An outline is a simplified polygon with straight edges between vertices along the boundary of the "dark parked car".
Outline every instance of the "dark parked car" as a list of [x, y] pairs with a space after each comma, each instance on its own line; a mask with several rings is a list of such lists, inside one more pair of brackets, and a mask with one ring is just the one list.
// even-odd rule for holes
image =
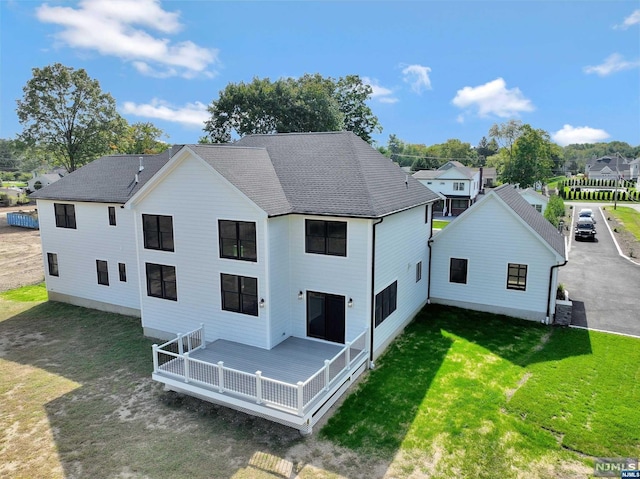
[[576, 223], [574, 236], [576, 240], [585, 238], [588, 239], [595, 240], [596, 231], [594, 219], [590, 218], [580, 217]]

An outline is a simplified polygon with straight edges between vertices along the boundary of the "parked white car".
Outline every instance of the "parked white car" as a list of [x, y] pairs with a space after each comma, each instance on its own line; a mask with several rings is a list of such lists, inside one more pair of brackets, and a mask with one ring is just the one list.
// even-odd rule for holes
[[578, 220], [582, 218], [590, 218], [593, 222], [594, 225], [596, 222], [592, 209], [588, 208], [584, 208], [579, 211], [578, 216]]

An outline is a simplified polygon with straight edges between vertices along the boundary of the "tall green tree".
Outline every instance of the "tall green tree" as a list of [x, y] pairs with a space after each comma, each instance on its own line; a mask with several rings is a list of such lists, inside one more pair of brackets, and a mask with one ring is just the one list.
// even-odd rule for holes
[[218, 99], [214, 100], [208, 108], [211, 117], [205, 124], [204, 131], [211, 142], [229, 142], [236, 135], [300, 132], [349, 130], [371, 143], [373, 131], [381, 131], [379, 123], [366, 102], [372, 92], [371, 87], [362, 83], [358, 76], [352, 75], [336, 80], [316, 74], [306, 74], [298, 79], [284, 78], [276, 80], [254, 78], [251, 83], [230, 83], [220, 93]]
[[130, 154], [156, 154], [165, 151], [170, 145], [166, 142], [162, 141], [162, 138], [168, 138], [168, 135], [161, 129], [149, 122], [138, 122], [130, 125], [127, 124], [123, 133], [117, 140], [115, 148], [119, 153]]
[[549, 135], [546, 131], [539, 129], [533, 129], [530, 125], [526, 124], [519, 129], [519, 135], [513, 144], [512, 155], [507, 161], [502, 172], [501, 178], [503, 182], [512, 183], [517, 183], [524, 188], [532, 186], [538, 181], [542, 181], [551, 176], [551, 172], [553, 163], [551, 157], [552, 151]]
[[23, 130], [19, 137], [30, 146], [45, 149], [50, 152], [55, 163], [63, 166], [70, 172], [100, 156], [108, 152], [118, 134], [122, 123], [116, 109], [116, 102], [110, 94], [102, 92], [98, 81], [90, 78], [84, 69], [77, 70], [58, 63], [42, 68], [34, 68], [32, 77], [23, 88], [24, 95], [22, 99], [17, 101], [17, 114]]
[[523, 125], [521, 121], [512, 119], [502, 124], [495, 124], [490, 128], [489, 133], [490, 138], [496, 141], [500, 147], [505, 149], [509, 159], [513, 158], [513, 152], [515, 143], [522, 132]]

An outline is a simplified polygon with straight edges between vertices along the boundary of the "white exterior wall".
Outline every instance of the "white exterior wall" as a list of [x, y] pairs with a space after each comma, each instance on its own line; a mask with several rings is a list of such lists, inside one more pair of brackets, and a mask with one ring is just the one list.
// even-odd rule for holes
[[534, 207], [539, 204], [541, 209], [540, 213], [544, 215], [548, 202], [548, 200], [540, 195], [534, 194], [528, 192], [521, 195], [526, 201]]
[[[267, 302], [266, 245], [266, 214], [214, 170], [197, 158], [190, 156], [177, 163], [167, 178], [166, 176], [133, 206], [137, 224], [137, 242], [139, 254], [140, 282], [143, 327], [150, 330], [175, 334], [187, 332], [199, 327], [200, 323], [205, 323], [206, 340], [225, 339], [264, 348], [269, 348], [269, 306]], [[256, 222], [257, 262], [223, 259], [219, 255], [218, 219]], [[222, 310], [220, 272], [258, 278], [258, 300], [265, 298], [266, 307], [258, 309], [258, 317]], [[143, 241], [142, 213], [173, 216], [174, 252], [145, 249]], [[177, 301], [147, 296], [145, 262], [175, 266], [177, 282]]]
[[[508, 211], [507, 207], [494, 198], [488, 198], [475, 206], [472, 213], [456, 220], [434, 238], [432, 260], [431, 301], [440, 303], [536, 320], [544, 320], [546, 316], [550, 269], [557, 262], [557, 256], [538, 238]], [[508, 263], [524, 264], [528, 265], [526, 291], [510, 290], [506, 288]], [[449, 282], [450, 258], [468, 259], [467, 284], [458, 284]]]
[[268, 258], [269, 296], [267, 307], [270, 314], [271, 322], [270, 347], [273, 347], [291, 335], [293, 330], [292, 325], [292, 308], [297, 302], [297, 292], [291, 284], [291, 273], [289, 228], [290, 220], [288, 215], [269, 219], [267, 224]]
[[[44, 269], [47, 288], [53, 299], [59, 300], [96, 308], [117, 311], [119, 308], [107, 308], [111, 305], [139, 310], [138, 269], [136, 255], [133, 213], [115, 204], [37, 200]], [[74, 204], [77, 229], [55, 227], [54, 203]], [[97, 284], [96, 260], [108, 261], [109, 286]], [[47, 253], [57, 253], [59, 277], [50, 276], [48, 272]], [[116, 212], [116, 226], [109, 226], [108, 207], [114, 205]], [[126, 267], [127, 282], [119, 281], [118, 263], [124, 263]], [[73, 298], [79, 298], [86, 301], [78, 301]], [[105, 303], [99, 305], [91, 302]]]
[[[371, 289], [370, 276], [371, 253], [370, 230], [371, 220], [338, 217], [290, 215], [289, 220], [289, 249], [290, 273], [289, 296], [291, 316], [291, 336], [307, 338], [306, 323], [306, 291], [312, 291], [345, 296], [345, 305], [352, 297], [353, 307], [345, 307], [345, 341], [351, 341], [370, 326], [370, 293]], [[305, 219], [316, 219], [328, 221], [347, 221], [347, 257], [305, 253]], [[304, 296], [303, 300], [298, 299], [298, 291], [303, 291]]]
[[[397, 309], [376, 327], [374, 338], [374, 352], [376, 356], [402, 329], [426, 303], [427, 297], [429, 262], [428, 240], [430, 232], [431, 211], [429, 214], [429, 222], [425, 223], [425, 210], [426, 206], [422, 205], [384, 218], [383, 222], [376, 226], [376, 242], [375, 295], [397, 280]], [[422, 279], [416, 283], [416, 264], [422, 261]]]

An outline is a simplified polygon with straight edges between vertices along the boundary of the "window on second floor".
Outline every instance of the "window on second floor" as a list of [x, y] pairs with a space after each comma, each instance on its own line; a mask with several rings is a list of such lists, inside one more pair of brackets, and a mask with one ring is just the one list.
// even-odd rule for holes
[[453, 183], [454, 189], [454, 191], [464, 191], [464, 182], [455, 182]]
[[253, 222], [231, 221], [227, 220], [218, 220], [219, 232], [219, 241], [220, 257], [225, 258], [249, 261], [257, 261], [256, 228], [256, 224]]
[[142, 214], [143, 226], [144, 248], [151, 249], [169, 251], [174, 251], [173, 225], [171, 216], [154, 215]]
[[305, 252], [337, 256], [346, 256], [347, 246], [347, 223], [340, 221], [305, 220]]
[[542, 205], [540, 204], [535, 204], [534, 207], [539, 213], [542, 213]]
[[112, 226], [116, 226], [116, 212], [115, 207], [111, 206], [109, 206], [108, 209], [109, 225]]
[[76, 225], [75, 208], [73, 204], [54, 203], [54, 209], [55, 215], [56, 227], [65, 228], [76, 229]]
[[421, 261], [416, 264], [416, 282], [418, 282], [421, 280], [422, 276], [422, 261]]
[[109, 285], [108, 265], [107, 261], [101, 260], [96, 260], [97, 276], [98, 284], [105, 285]]

